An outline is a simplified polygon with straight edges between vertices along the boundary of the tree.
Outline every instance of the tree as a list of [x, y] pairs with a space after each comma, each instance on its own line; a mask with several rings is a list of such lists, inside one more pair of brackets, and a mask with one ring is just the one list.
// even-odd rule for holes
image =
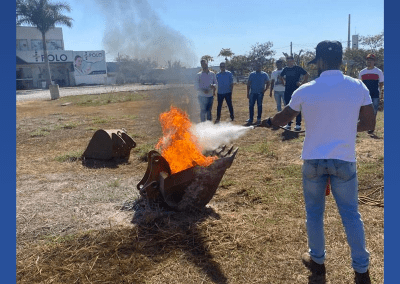
[[364, 46], [368, 46], [370, 51], [373, 53], [376, 53], [384, 44], [384, 34], [382, 31], [380, 34], [373, 36], [361, 36], [360, 39], [360, 44]]
[[250, 69], [250, 61], [248, 57], [244, 55], [239, 55], [237, 56], [233, 56], [232, 58], [226, 65], [227, 70], [228, 70], [238, 75], [245, 75], [249, 73]]
[[[301, 49], [298, 54], [294, 53], [292, 54], [294, 55], [292, 55], [296, 64], [297, 65], [301, 66], [302, 64], [302, 59], [301, 55], [304, 51], [305, 50]], [[289, 54], [284, 52], [282, 52], [286, 58], [290, 55]]]
[[71, 28], [73, 19], [61, 13], [64, 11], [72, 11], [68, 3], [52, 3], [47, 0], [17, 0], [16, 5], [16, 24], [18, 25], [27, 24], [36, 27], [41, 32], [45, 64], [47, 70], [46, 81], [47, 89], [51, 82], [51, 74], [46, 43], [46, 32], [55, 27], [56, 24], [66, 25]]
[[205, 61], [210, 62], [214, 61], [213, 57], [209, 55], [205, 55], [201, 57], [201, 60], [207, 60]]
[[119, 54], [115, 59], [116, 62], [118, 62], [119, 73], [118, 75], [119, 79], [125, 81], [125, 80], [129, 81], [138, 82], [140, 81], [140, 76], [147, 73], [152, 69], [156, 68], [158, 66], [156, 61], [152, 61], [151, 59], [138, 59], [130, 57], [129, 55]]
[[254, 45], [251, 48], [248, 58], [252, 66], [257, 62], [261, 63], [264, 65], [264, 69], [269, 69], [273, 68], [273, 60], [271, 57], [276, 53], [271, 49], [273, 45], [273, 43], [269, 41], [262, 44], [258, 43], [258, 42]]
[[306, 51], [302, 54], [300, 55], [299, 53], [299, 65], [305, 69], [310, 75], [309, 76], [309, 80], [312, 80], [318, 77], [318, 72], [317, 68], [314, 64], [312, 65], [307, 65], [307, 63], [314, 59], [316, 55], [315, 49], [314, 51]]
[[234, 54], [231, 50], [230, 48], [222, 48], [218, 56], [226, 57], [225, 58], [226, 63], [228, 61], [228, 57], [231, 58]]
[[176, 60], [172, 62], [173, 61], [168, 60], [167, 63], [168, 64], [167, 68], [170, 69], [180, 69], [184, 68], [184, 67], [180, 61], [181, 60], [177, 60], [176, 62]]

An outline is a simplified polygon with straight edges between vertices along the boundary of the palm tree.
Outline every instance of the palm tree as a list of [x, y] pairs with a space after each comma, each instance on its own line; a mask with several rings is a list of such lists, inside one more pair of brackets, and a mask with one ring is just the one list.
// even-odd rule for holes
[[225, 58], [226, 63], [228, 60], [228, 56], [229, 58], [233, 56], [234, 54], [231, 50], [230, 48], [222, 48], [218, 56], [226, 57]]
[[69, 12], [72, 11], [68, 3], [50, 3], [49, 0], [16, 0], [16, 24], [18, 25], [27, 24], [36, 27], [41, 32], [45, 64], [47, 70], [46, 81], [47, 89], [51, 82], [51, 76], [46, 43], [46, 32], [55, 27], [56, 24], [66, 25], [71, 28], [73, 19], [61, 13], [65, 10]]

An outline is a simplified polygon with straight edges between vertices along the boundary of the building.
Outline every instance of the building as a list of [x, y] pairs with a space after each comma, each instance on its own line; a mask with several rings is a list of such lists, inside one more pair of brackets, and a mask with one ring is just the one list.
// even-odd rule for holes
[[[43, 51], [42, 37], [41, 33], [37, 28], [29, 26], [16, 26], [16, 62], [17, 66], [16, 71], [17, 89], [24, 89], [41, 88], [45, 87], [45, 69]], [[48, 51], [53, 83], [54, 82], [62, 86], [69, 86], [75, 84], [70, 73], [74, 71], [73, 68], [72, 59], [68, 60], [68, 54], [64, 54], [64, 43], [63, 39], [62, 28], [56, 28], [49, 30], [46, 34], [47, 42], [46, 42]]]
[[[65, 50], [62, 29], [58, 26], [46, 32], [46, 44], [51, 73], [52, 82], [59, 85], [60, 87], [67, 86], [72, 86], [84, 84], [107, 84], [107, 71], [104, 51], [77, 51]], [[46, 82], [45, 77], [46, 71], [46, 67], [44, 63], [44, 56], [41, 32], [36, 27], [26, 26], [16, 26], [16, 81], [17, 89], [23, 89], [46, 88]]]

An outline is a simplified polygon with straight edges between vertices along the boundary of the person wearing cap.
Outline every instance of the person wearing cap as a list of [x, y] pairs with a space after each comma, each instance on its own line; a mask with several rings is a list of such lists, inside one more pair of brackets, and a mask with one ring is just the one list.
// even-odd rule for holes
[[221, 62], [220, 65], [220, 72], [216, 74], [216, 76], [218, 84], [217, 99], [218, 103], [217, 108], [217, 117], [215, 123], [219, 123], [221, 116], [221, 112], [223, 101], [225, 100], [227, 104], [230, 114], [231, 121], [235, 120], [234, 119], [234, 112], [232, 102], [233, 80], [233, 76], [231, 72], [230, 71], [226, 71], [226, 67], [225, 62]]
[[253, 123], [254, 113], [254, 106], [257, 101], [257, 119], [256, 123], [258, 126], [261, 122], [262, 112], [262, 106], [264, 94], [268, 88], [270, 83], [268, 74], [262, 70], [262, 62], [257, 62], [255, 66], [255, 71], [251, 72], [248, 79], [247, 88], [247, 97], [249, 100], [249, 119], [247, 120], [245, 125], [248, 126]]
[[[285, 98], [285, 106], [289, 103], [293, 93], [297, 88], [308, 81], [308, 76], [309, 76], [308, 72], [301, 67], [296, 65], [295, 64], [293, 56], [287, 56], [287, 66], [284, 68], [278, 78], [285, 87], [284, 100]], [[302, 118], [300, 112], [296, 118], [296, 123], [295, 130], [300, 132], [301, 128], [301, 122]], [[284, 127], [288, 130], [292, 129], [291, 128], [291, 121]], [[300, 79], [302, 75], [304, 77], [301, 83]]]
[[212, 116], [211, 112], [216, 89], [217, 85], [217, 81], [215, 73], [209, 70], [207, 60], [203, 59], [200, 61], [202, 69], [197, 75], [195, 82], [195, 87], [198, 92], [198, 99], [200, 107], [200, 118], [201, 122], [208, 120], [212, 121]]
[[369, 253], [366, 248], [364, 226], [358, 208], [358, 186], [355, 145], [357, 132], [366, 131], [375, 127], [375, 118], [371, 98], [367, 88], [361, 81], [342, 74], [340, 70], [343, 52], [341, 43], [337, 41], [323, 41], [316, 46], [316, 57], [308, 63], [317, 65], [319, 77], [312, 81], [299, 87], [294, 93], [289, 104], [280, 112], [273, 117], [262, 121], [262, 126], [282, 126], [298, 115], [301, 109], [307, 128], [301, 156], [303, 160], [302, 172], [303, 188], [306, 216], [306, 224], [309, 251], [303, 254], [302, 261], [315, 277], [321, 281], [325, 281], [326, 272], [324, 263], [326, 257], [324, 227], [324, 217], [326, 186], [329, 177], [331, 186], [331, 191], [337, 205], [347, 237], [347, 240], [351, 250], [352, 266], [355, 272], [355, 283], [370, 283], [369, 268]]
[[272, 97], [272, 91], [274, 91], [274, 96], [277, 106], [277, 110], [279, 113], [282, 109], [282, 103], [285, 105], [284, 95], [285, 91], [285, 87], [283, 83], [278, 78], [281, 73], [283, 69], [283, 60], [280, 59], [276, 61], [276, 65], [277, 69], [274, 70], [271, 75], [270, 97]]
[[[367, 67], [361, 70], [359, 74], [359, 77], [369, 90], [371, 98], [373, 103], [375, 116], [376, 116], [379, 106], [380, 92], [383, 88], [384, 81], [384, 77], [383, 73], [379, 68], [375, 67], [375, 54], [368, 54], [366, 57], [366, 61]], [[368, 131], [369, 134], [373, 134], [374, 128]]]

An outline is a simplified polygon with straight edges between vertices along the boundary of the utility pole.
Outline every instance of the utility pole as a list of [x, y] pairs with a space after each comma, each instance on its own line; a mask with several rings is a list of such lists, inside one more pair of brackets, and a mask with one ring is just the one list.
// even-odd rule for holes
[[292, 57], [292, 41], [290, 44], [290, 54]]
[[349, 51], [350, 47], [350, 15], [349, 13], [348, 26], [348, 43], [347, 48]]

